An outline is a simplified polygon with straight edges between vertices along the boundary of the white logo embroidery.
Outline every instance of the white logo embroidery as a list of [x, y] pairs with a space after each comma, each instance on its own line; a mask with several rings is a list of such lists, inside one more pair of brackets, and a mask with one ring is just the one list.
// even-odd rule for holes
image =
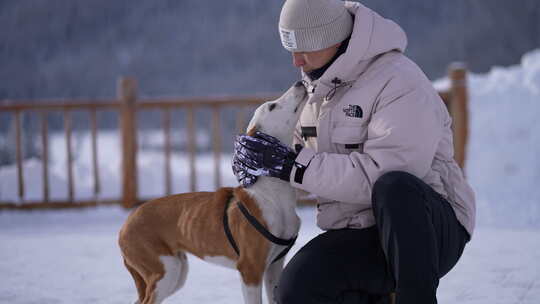
[[295, 32], [291, 30], [287, 30], [282, 28], [280, 28], [280, 35], [282, 43], [284, 47], [292, 49], [296, 49], [297, 48], [297, 44], [295, 36]]

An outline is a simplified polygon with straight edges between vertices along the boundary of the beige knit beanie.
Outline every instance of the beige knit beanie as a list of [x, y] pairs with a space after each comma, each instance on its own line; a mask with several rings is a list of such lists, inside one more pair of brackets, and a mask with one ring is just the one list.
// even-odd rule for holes
[[284, 4], [281, 11], [279, 23], [279, 31], [282, 44], [287, 51], [296, 52], [315, 51], [325, 49], [342, 41], [349, 37], [352, 31], [352, 17], [344, 7], [344, 3], [340, 0], [287, 0]]

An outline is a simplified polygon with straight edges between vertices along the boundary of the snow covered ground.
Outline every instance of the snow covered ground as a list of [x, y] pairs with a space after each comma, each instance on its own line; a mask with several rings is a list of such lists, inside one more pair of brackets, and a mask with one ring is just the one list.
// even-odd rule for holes
[[[466, 173], [477, 195], [478, 205], [478, 227], [459, 264], [441, 282], [439, 290], [439, 303], [486, 304], [540, 304], [540, 178], [540, 125], [537, 121], [540, 113], [540, 49], [524, 56], [520, 65], [504, 68], [495, 68], [486, 75], [472, 75], [469, 80], [471, 97], [470, 106], [471, 131]], [[101, 207], [96, 209], [32, 212], [10, 211], [0, 212], [0, 303], [131, 303], [135, 298], [135, 290], [128, 273], [123, 267], [116, 241], [118, 230], [128, 213], [118, 207]], [[186, 286], [167, 303], [241, 303], [241, 294], [237, 274], [233, 271], [204, 263], [190, 256], [190, 272]], [[162, 165], [162, 154], [146, 153], [139, 156], [142, 195], [158, 195], [163, 192]], [[65, 198], [65, 162], [64, 147], [60, 139], [53, 139], [51, 169], [53, 197]], [[85, 147], [88, 141], [82, 136], [80, 153], [75, 164], [77, 197], [91, 197], [91, 163]], [[100, 150], [106, 160], [101, 166], [104, 198], [117, 196], [119, 159], [116, 151]], [[16, 199], [15, 166], [0, 167], [0, 200]], [[300, 237], [292, 252], [320, 232], [315, 226], [314, 209], [300, 208], [299, 213], [303, 221]], [[25, 162], [26, 177], [32, 179], [28, 199], [41, 197], [40, 164], [36, 159]], [[174, 192], [187, 191], [184, 155], [176, 155], [173, 160]], [[212, 189], [212, 162], [209, 156], [201, 155], [198, 162], [200, 189]], [[225, 185], [235, 185], [229, 167], [229, 157], [223, 156], [222, 172]], [[107, 143], [105, 147], [118, 147], [118, 137], [113, 134], [103, 134], [99, 139]], [[445, 86], [446, 79], [435, 82], [437, 86]]]
[[[124, 268], [116, 242], [118, 231], [128, 213], [118, 207], [101, 207], [97, 209], [29, 212], [0, 212], [0, 303], [28, 304], [33, 303], [47, 304], [66, 303], [132, 303], [135, 298], [136, 292], [130, 276]], [[540, 297], [540, 239], [538, 230], [518, 229], [478, 228], [473, 240], [467, 247], [459, 264], [441, 281], [438, 294], [439, 303], [482, 304], [537, 304]], [[232, 270], [209, 264], [190, 255], [189, 260], [190, 268], [186, 285], [166, 302], [189, 304], [211, 303], [222, 304], [242, 303], [238, 274]], [[291, 251], [293, 253], [309, 240], [320, 232], [314, 223], [315, 214], [313, 209], [305, 207], [298, 210], [303, 223], [298, 241]]]

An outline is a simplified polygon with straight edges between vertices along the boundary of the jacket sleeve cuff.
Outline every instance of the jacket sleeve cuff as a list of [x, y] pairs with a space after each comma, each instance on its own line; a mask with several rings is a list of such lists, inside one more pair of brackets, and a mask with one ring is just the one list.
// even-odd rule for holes
[[298, 188], [299, 185], [302, 184], [303, 178], [304, 173], [312, 158], [316, 155], [315, 151], [309, 148], [303, 148], [297, 156], [295, 160], [295, 164], [291, 171], [290, 180], [292, 185]]
[[304, 147], [297, 156], [294, 162], [302, 166], [307, 167], [312, 158], [316, 155], [316, 153], [313, 149], [305, 147]]

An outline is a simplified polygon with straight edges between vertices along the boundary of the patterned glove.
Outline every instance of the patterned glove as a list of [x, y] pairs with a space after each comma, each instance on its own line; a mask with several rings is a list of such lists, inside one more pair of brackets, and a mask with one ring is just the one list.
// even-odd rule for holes
[[235, 151], [233, 156], [232, 167], [234, 173], [239, 183], [246, 187], [250, 186], [256, 182], [258, 176], [265, 176], [276, 177], [288, 182], [289, 178], [297, 153], [288, 147], [283, 145], [278, 139], [269, 135], [257, 131], [254, 136], [242, 135], [237, 136], [235, 143]]

